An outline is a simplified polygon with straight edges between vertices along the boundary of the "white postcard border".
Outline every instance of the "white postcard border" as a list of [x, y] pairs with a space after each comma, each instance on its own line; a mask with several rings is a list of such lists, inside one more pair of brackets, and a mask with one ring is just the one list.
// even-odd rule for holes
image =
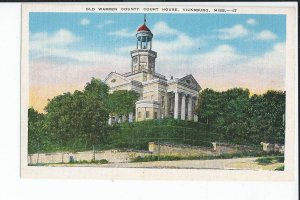
[[[297, 22], [296, 15], [297, 11], [295, 7], [263, 7], [253, 6], [249, 7], [231, 6], [208, 6], [198, 3], [123, 3], [113, 4], [109, 3], [95, 4], [54, 4], [22, 4], [22, 35], [21, 76], [21, 177], [26, 178], [42, 178], [95, 179], [107, 179], [114, 180], [118, 179], [123, 180], [129, 179], [142, 180], [211, 180], [248, 181], [290, 181], [294, 180], [295, 170], [295, 163], [298, 145], [297, 142], [298, 137], [296, 131], [297, 125], [296, 101], [297, 95], [297, 42]], [[28, 58], [29, 48], [29, 20], [28, 16], [29, 12], [87, 12], [85, 8], [92, 7], [112, 7], [125, 8], [138, 7], [142, 8], [147, 7], [176, 7], [180, 6], [193, 7], [196, 5], [202, 8], [224, 8], [237, 9], [237, 13], [228, 13], [231, 14], [282, 14], [286, 15], [286, 33], [286, 94], [286, 128], [285, 161], [285, 171], [265, 171], [243, 170], [222, 170], [190, 169], [159, 169], [137, 168], [108, 168], [86, 167], [36, 167], [27, 165], [27, 141], [28, 137], [27, 128], [27, 116], [29, 89], [28, 75], [29, 71], [29, 62]], [[154, 13], [141, 10], [139, 13]], [[120, 13], [128, 13], [133, 11], [123, 11]], [[216, 14], [225, 14], [223, 13], [213, 13]]]

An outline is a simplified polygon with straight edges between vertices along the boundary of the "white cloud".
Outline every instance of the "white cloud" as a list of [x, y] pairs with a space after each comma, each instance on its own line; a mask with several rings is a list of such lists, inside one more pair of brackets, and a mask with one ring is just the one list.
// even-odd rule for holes
[[231, 52], [231, 53], [235, 51], [234, 48], [229, 45], [222, 45], [218, 46], [215, 50], [217, 52]]
[[103, 24], [107, 25], [115, 23], [115, 21], [111, 20], [107, 20], [103, 22], [105, 23]]
[[136, 33], [135, 31], [131, 31], [131, 33], [128, 29], [124, 28], [126, 29], [121, 29], [113, 32], [109, 32], [108, 35], [111, 35], [121, 37], [134, 37]]
[[[192, 37], [171, 27], [162, 21], [158, 24], [154, 25], [154, 29], [160, 27], [166, 28], [158, 34], [168, 34], [172, 37], [168, 41], [160, 39], [156, 39], [153, 43], [153, 50], [157, 51], [158, 55], [156, 67], [158, 73], [180, 77], [186, 74], [193, 74], [203, 88], [207, 87], [215, 89], [227, 89], [231, 87], [246, 87], [255, 92], [259, 92], [261, 88], [268, 89], [284, 89], [285, 55], [285, 43], [280, 43], [276, 44], [273, 49], [260, 56], [251, 56], [243, 55], [230, 45], [226, 44], [221, 44], [210, 51], [205, 53], [199, 53], [198, 48], [203, 46], [203, 39]], [[80, 51], [69, 48], [69, 45], [81, 39], [68, 30], [62, 29], [53, 33], [32, 33], [30, 39], [30, 49], [36, 56], [34, 61], [42, 60], [42, 64], [37, 65], [37, 67], [46, 65], [47, 58], [56, 57], [70, 61], [70, 63], [64, 63], [60, 64], [55, 68], [50, 67], [46, 68], [43, 75], [38, 73], [32, 78], [36, 79], [35, 83], [37, 84], [44, 79], [48, 81], [52, 80], [56, 83], [63, 83], [67, 84], [71, 81], [78, 84], [89, 81], [91, 76], [97, 77], [103, 79], [110, 71], [116, 71], [120, 73], [124, 73], [130, 70], [130, 63], [131, 59], [127, 52], [135, 48], [135, 45], [120, 48], [117, 54], [90, 50], [88, 51]], [[127, 37], [134, 37], [136, 31], [130, 32], [126, 29], [122, 29], [117, 32], [109, 33], [112, 35]], [[64, 78], [64, 74], [71, 74], [72, 80]], [[37, 68], [32, 69], [38, 72]], [[49, 73], [53, 76], [51, 79]], [[81, 82], [77, 82], [80, 78]]]
[[31, 60], [35, 61], [40, 60], [47, 60], [51, 59], [54, 63], [56, 59], [61, 63], [72, 63], [72, 65], [92, 67], [93, 66], [104, 66], [108, 68], [107, 72], [116, 68], [116, 70], [122, 71], [122, 67], [126, 64], [130, 64], [130, 59], [125, 58], [121, 56], [98, 51], [81, 51], [75, 50], [68, 45], [74, 44], [82, 39], [66, 29], [61, 29], [56, 32], [52, 33], [43, 32], [33, 33], [30, 34], [30, 46]]
[[181, 33], [177, 30], [170, 27], [166, 22], [161, 21], [156, 23], [155, 22], [153, 29], [153, 31], [152, 32], [156, 34], [154, 35], [177, 35]]
[[154, 47], [156, 51], [160, 52], [160, 54], [164, 55], [164, 54], [184, 52], [185, 51], [189, 51], [193, 49], [198, 50], [199, 47], [202, 46], [202, 41], [198, 38], [193, 38], [185, 34], [179, 34], [174, 40], [168, 41], [158, 40], [153, 43], [153, 49]]
[[52, 33], [42, 32], [34, 33], [30, 34], [30, 50], [42, 50], [56, 46], [65, 46], [69, 44], [80, 40], [80, 37], [75, 36], [73, 33], [68, 30], [64, 29], [61, 29], [56, 32]]
[[232, 27], [228, 28], [218, 29], [217, 32], [219, 32], [219, 36], [218, 34], [219, 39], [226, 40], [234, 39], [236, 38], [243, 37], [249, 34], [249, 31], [241, 25], [239, 24], [237, 24]]
[[261, 93], [268, 89], [273, 89], [284, 90], [285, 64], [285, 43], [279, 43], [274, 45], [272, 49], [262, 55], [254, 56], [243, 55], [236, 50], [231, 46], [227, 44], [223, 44], [218, 46], [211, 51], [206, 53], [188, 54], [166, 54], [162, 56], [160, 52], [158, 52], [157, 65], [156, 69], [161, 73], [167, 75], [172, 75], [179, 78], [187, 74], [193, 74], [203, 88], [210, 88], [220, 90], [225, 90], [234, 87], [241, 87], [248, 88], [255, 93]]
[[97, 25], [98, 28], [102, 28], [107, 25], [113, 24], [116, 22], [112, 20], [105, 20], [104, 22]]
[[257, 23], [255, 19], [251, 18], [249, 18], [246, 22], [247, 24], [252, 25], [256, 25]]
[[272, 32], [268, 30], [264, 30], [260, 32], [259, 32], [256, 37], [257, 39], [262, 40], [273, 40], [277, 38], [277, 35]]
[[[204, 41], [201, 38], [197, 37], [191, 37], [185, 33], [175, 29], [171, 27], [166, 23], [162, 21], [155, 24], [154, 25], [154, 29], [153, 27], [152, 32], [156, 38], [157, 35], [158, 36], [162, 36], [166, 35], [170, 36], [168, 41], [165, 40], [161, 38], [157, 39], [153, 42], [152, 49], [158, 52], [159, 52], [161, 56], [167, 55], [171, 53], [173, 54], [186, 52], [192, 50], [198, 51], [198, 48], [204, 45]], [[126, 29], [122, 29], [122, 30], [115, 32], [109, 34], [114, 35], [131, 37], [136, 34], [135, 33], [131, 33]], [[121, 47], [118, 49], [120, 52], [128, 54], [129, 51], [135, 48], [134, 44], [129, 46]]]
[[91, 24], [90, 23], [90, 20], [86, 18], [84, 18], [80, 20], [80, 24], [84, 26], [87, 25]]

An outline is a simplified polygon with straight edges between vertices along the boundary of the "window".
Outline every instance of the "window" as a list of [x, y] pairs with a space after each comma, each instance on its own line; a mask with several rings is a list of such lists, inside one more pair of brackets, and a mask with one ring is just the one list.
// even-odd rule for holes
[[141, 118], [141, 112], [138, 112], [138, 118]]
[[157, 112], [155, 112], [154, 115], [154, 119], [157, 119]]
[[112, 79], [111, 81], [112, 83], [116, 82], [116, 79]]
[[149, 111], [146, 111], [146, 118], [149, 118], [150, 114], [149, 115]]

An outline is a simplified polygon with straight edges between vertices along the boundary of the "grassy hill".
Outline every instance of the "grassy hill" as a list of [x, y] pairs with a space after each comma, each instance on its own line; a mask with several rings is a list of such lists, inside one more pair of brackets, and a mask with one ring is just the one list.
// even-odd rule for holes
[[166, 142], [178, 144], [184, 144], [202, 146], [210, 147], [212, 142], [216, 141], [218, 138], [217, 134], [213, 133], [206, 124], [187, 121], [176, 120], [168, 118], [160, 119], [129, 123], [117, 124], [112, 127], [109, 131], [108, 135], [108, 139], [105, 145], [100, 148], [124, 148], [144, 150], [148, 149], [148, 143], [153, 141]]

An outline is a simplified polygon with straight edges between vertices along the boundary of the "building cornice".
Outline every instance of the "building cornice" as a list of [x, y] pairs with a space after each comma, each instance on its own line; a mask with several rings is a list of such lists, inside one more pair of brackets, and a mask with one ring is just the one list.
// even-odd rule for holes
[[159, 109], [160, 107], [160, 103], [158, 101], [150, 100], [141, 100], [139, 101], [138, 101], [134, 104], [136, 104], [136, 108], [154, 108]]
[[166, 85], [167, 85], [167, 81], [159, 78], [155, 78], [157, 79], [153, 79], [148, 81], [142, 82], [142, 85], [145, 86], [150, 85], [156, 83], [160, 83]]

